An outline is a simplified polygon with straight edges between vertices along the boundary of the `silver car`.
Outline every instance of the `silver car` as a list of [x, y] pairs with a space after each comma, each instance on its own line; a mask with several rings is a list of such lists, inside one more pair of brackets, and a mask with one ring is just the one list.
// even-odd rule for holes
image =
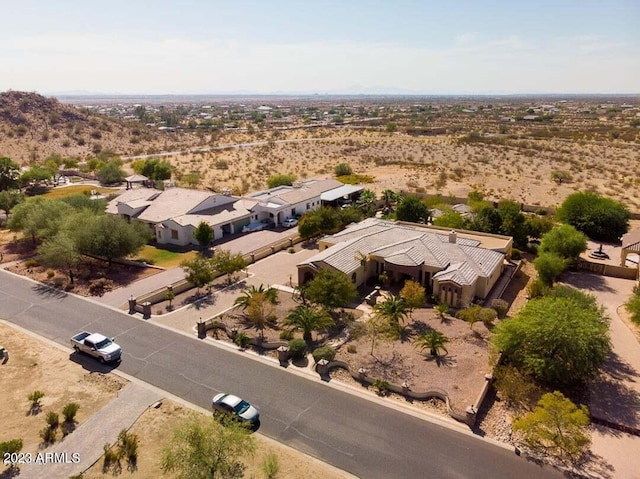
[[220, 393], [213, 398], [212, 403], [212, 407], [215, 411], [219, 411], [230, 415], [244, 421], [254, 424], [259, 421], [259, 413], [257, 409], [246, 401], [232, 394]]

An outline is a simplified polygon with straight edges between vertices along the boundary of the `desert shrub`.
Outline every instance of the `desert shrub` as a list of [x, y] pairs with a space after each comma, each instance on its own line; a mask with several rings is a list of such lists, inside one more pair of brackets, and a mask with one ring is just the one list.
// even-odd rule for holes
[[336, 353], [335, 349], [329, 346], [326, 346], [315, 349], [312, 353], [315, 362], [317, 363], [320, 359], [324, 359], [328, 361], [332, 361], [335, 357]]
[[57, 288], [61, 288], [64, 284], [64, 278], [60, 277], [55, 277], [53, 280], [53, 286]]
[[307, 344], [303, 339], [297, 338], [289, 341], [289, 349], [292, 359], [302, 359], [304, 356], [307, 349]]
[[54, 277], [55, 276], [55, 272], [52, 270], [47, 270], [46, 274], [49, 279]]
[[120, 469], [120, 456], [118, 452], [114, 450], [112, 450], [110, 444], [106, 443], [103, 447], [104, 455], [103, 469], [103, 473], [107, 473], [112, 468], [116, 469], [116, 471]]
[[516, 248], [513, 248], [512, 251], [511, 258], [514, 260], [519, 260], [522, 258], [522, 254], [520, 250]]
[[48, 412], [46, 418], [46, 422], [50, 428], [55, 429], [59, 428], [59, 416], [57, 413], [53, 412]]
[[289, 330], [284, 330], [279, 334], [279, 338], [282, 340], [289, 341], [293, 339], [294, 335], [293, 331]]
[[224, 170], [228, 169], [228, 162], [224, 160], [219, 160], [215, 162], [215, 165], [216, 169]]
[[244, 349], [245, 348], [250, 345], [251, 339], [247, 334], [243, 332], [239, 332], [236, 336], [234, 340], [235, 344], [239, 347]]
[[262, 470], [265, 475], [267, 479], [275, 478], [278, 473], [280, 469], [279, 463], [277, 455], [273, 454], [268, 454], [265, 458], [262, 464]]
[[56, 429], [53, 428], [49, 426], [47, 426], [40, 431], [39, 435], [45, 445], [54, 443], [56, 440], [57, 433]]
[[119, 456], [125, 458], [130, 465], [135, 465], [137, 460], [139, 440], [137, 435], [132, 433], [128, 433], [126, 429], [124, 429], [119, 433], [118, 440], [118, 450]]
[[31, 402], [30, 409], [30, 414], [34, 415], [39, 413], [41, 408], [41, 404], [40, 400], [45, 396], [44, 392], [37, 390], [32, 393], [28, 395], [27, 399]]
[[389, 390], [389, 384], [386, 380], [375, 379], [372, 384], [373, 388], [376, 390], [376, 394], [380, 396], [383, 396], [387, 394]]
[[350, 175], [353, 173], [352, 169], [349, 164], [343, 163], [337, 164], [334, 170], [334, 173], [336, 177]]
[[33, 268], [38, 266], [39, 264], [37, 260], [32, 258], [30, 259], [29, 259], [24, 262], [24, 266], [27, 268]]
[[550, 290], [549, 286], [547, 286], [541, 279], [537, 279], [530, 283], [527, 287], [528, 296], [532, 299], [537, 298], [543, 297], [543, 296], [547, 295]]
[[534, 404], [539, 400], [542, 394], [541, 388], [530, 378], [521, 373], [517, 368], [509, 365], [501, 365], [496, 367], [494, 372], [496, 388], [507, 403], [519, 407], [523, 407], [528, 410], [532, 409]]
[[498, 318], [503, 319], [506, 315], [509, 308], [509, 303], [503, 299], [497, 298], [491, 301], [491, 307], [497, 314]]
[[74, 421], [78, 410], [79, 410], [79, 405], [76, 403], [71, 402], [65, 405], [62, 411], [63, 417], [64, 417], [64, 421], [68, 423]]
[[293, 254], [295, 253], [295, 249], [293, 247], [289, 247], [287, 251], [289, 252], [287, 253]]
[[8, 454], [13, 454], [17, 453], [22, 449], [23, 445], [23, 439], [13, 439], [13, 440], [2, 442], [0, 442], [0, 457], [4, 458]]
[[357, 349], [355, 345], [349, 345], [347, 348], [347, 352], [351, 354], [355, 354], [357, 353]]
[[89, 291], [91, 295], [102, 295], [105, 291], [109, 291], [112, 289], [112, 285], [110, 281], [106, 278], [97, 278], [99, 279], [92, 280], [89, 285]]

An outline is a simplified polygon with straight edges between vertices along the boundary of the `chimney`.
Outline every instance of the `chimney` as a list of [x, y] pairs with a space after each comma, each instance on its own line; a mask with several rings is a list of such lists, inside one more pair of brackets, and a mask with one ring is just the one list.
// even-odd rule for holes
[[451, 230], [449, 234], [449, 243], [454, 243], [454, 245], [457, 241], [457, 235], [456, 231]]

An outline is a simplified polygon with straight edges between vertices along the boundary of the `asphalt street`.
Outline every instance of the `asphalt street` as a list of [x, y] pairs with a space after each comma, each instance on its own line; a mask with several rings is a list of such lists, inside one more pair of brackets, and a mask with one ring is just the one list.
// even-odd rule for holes
[[364, 399], [287, 372], [283, 369], [249, 359], [206, 342], [157, 326], [86, 300], [38, 285], [0, 270], [0, 317], [66, 346], [71, 336], [82, 329], [114, 336], [123, 349], [123, 358], [117, 369], [202, 407], [209, 408], [211, 399], [218, 391], [231, 392], [245, 398], [257, 406], [261, 413], [261, 433], [363, 478], [549, 478], [562, 477], [561, 473], [547, 467], [541, 467], [508, 450]]

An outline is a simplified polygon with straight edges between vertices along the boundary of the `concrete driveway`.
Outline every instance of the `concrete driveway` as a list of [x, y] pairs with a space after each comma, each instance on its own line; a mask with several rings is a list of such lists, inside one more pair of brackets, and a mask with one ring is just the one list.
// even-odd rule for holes
[[[599, 303], [605, 307], [611, 319], [610, 330], [612, 352], [605, 366], [603, 376], [591, 386], [591, 413], [593, 417], [603, 419], [618, 424], [640, 429], [640, 345], [633, 334], [619, 316], [625, 303], [632, 293], [635, 281], [584, 273], [570, 273], [565, 276], [565, 282], [595, 296]], [[598, 426], [594, 428], [592, 451], [606, 461], [614, 470], [610, 477], [639, 477], [640, 465], [640, 437], [618, 431], [610, 428]], [[601, 471], [604, 477], [609, 476]]]

